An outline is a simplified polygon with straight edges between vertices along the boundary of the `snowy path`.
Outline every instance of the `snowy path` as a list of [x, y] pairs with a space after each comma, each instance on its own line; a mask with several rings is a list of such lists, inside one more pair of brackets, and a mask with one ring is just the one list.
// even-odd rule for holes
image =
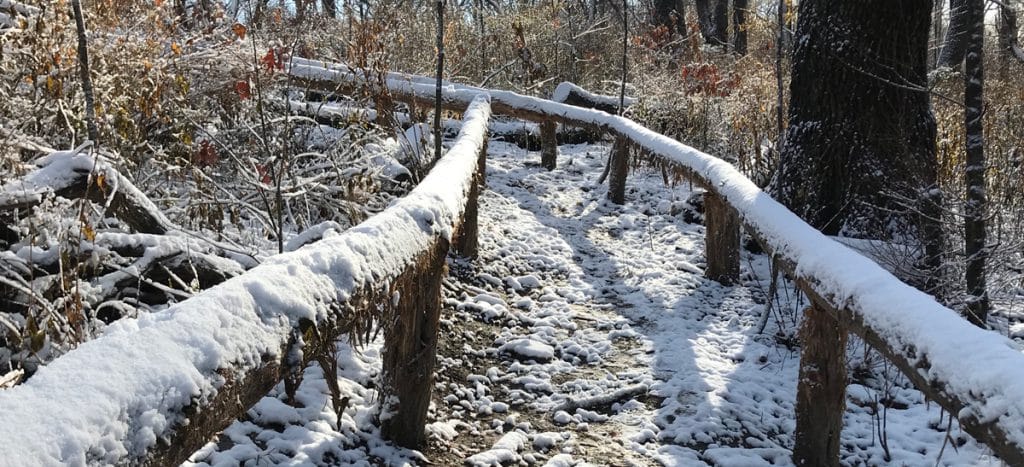
[[[557, 446], [578, 454], [577, 459], [600, 464], [600, 453], [612, 453], [624, 463], [691, 465], [703, 456], [712, 461], [743, 455], [784, 461], [789, 452], [778, 446], [787, 444], [796, 376], [795, 355], [764, 346], [747, 338], [762, 308], [754, 303], [748, 288], [726, 288], [702, 277], [703, 227], [680, 221], [674, 214], [685, 209], [686, 187], [666, 188], [658, 177], [631, 184], [630, 203], [620, 207], [605, 202], [604, 190], [592, 186], [604, 160], [604, 148], [564, 147], [559, 170], [550, 173], [525, 165], [521, 152], [493, 142], [488, 194], [483, 199], [481, 282], [504, 288], [511, 310], [489, 306], [489, 294], [464, 300], [460, 307], [492, 315], [502, 323], [492, 347], [510, 354], [518, 347], [550, 349], [551, 361], [530, 362], [528, 356], [507, 359], [491, 371], [492, 380], [506, 379], [514, 389], [495, 394], [525, 412], [541, 412], [565, 440]], [[556, 410], [567, 400], [603, 395], [638, 383], [651, 387], [650, 395], [637, 399], [625, 398], [612, 406], [560, 414]], [[608, 447], [609, 442], [621, 445], [618, 453]], [[520, 286], [524, 281], [540, 287]]]
[[[422, 455], [388, 446], [380, 440], [374, 418], [377, 402], [373, 382], [379, 363], [379, 342], [355, 355], [346, 345], [339, 345], [342, 390], [351, 398], [340, 422], [329, 405], [322, 371], [310, 367], [298, 397], [304, 408], [287, 407], [276, 395], [269, 396], [193, 459], [215, 465], [397, 465], [428, 460], [435, 465], [721, 465], [725, 466], [790, 465], [798, 351], [790, 344], [797, 325], [784, 312], [771, 322], [764, 335], [755, 334], [768, 275], [766, 258], [743, 252], [741, 286], [726, 287], [703, 278], [703, 226], [687, 222], [689, 187], [665, 187], [660, 175], [641, 170], [631, 175], [625, 207], [605, 203], [605, 188], [594, 185], [608, 148], [600, 146], [562, 146], [558, 169], [549, 173], [534, 164], [539, 156], [500, 142], [490, 143], [487, 191], [481, 196], [481, 256], [473, 265], [452, 264], [453, 279], [447, 281], [434, 409], [428, 431], [433, 441]], [[946, 434], [938, 407], [926, 407], [919, 393], [901, 383], [868, 376], [851, 383], [843, 439], [843, 461], [851, 465], [935, 465]], [[988, 464], [984, 449], [954, 427], [939, 465]], [[885, 413], [890, 460], [886, 460], [874, 413], [886, 390], [891, 407]], [[881, 363], [857, 350], [853, 361], [884, 375]]]

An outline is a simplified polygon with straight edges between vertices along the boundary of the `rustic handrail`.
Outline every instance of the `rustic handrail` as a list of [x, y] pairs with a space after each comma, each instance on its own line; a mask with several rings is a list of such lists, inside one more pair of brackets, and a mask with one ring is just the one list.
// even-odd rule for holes
[[[475, 252], [476, 195], [482, 182], [490, 106], [486, 96], [477, 96], [465, 106], [464, 124], [453, 147], [412, 192], [381, 213], [343, 233], [292, 252], [275, 256], [252, 270], [159, 313], [114, 323], [108, 332], [44, 366], [25, 384], [0, 392], [0, 452], [4, 465], [178, 465], [268, 393], [284, 376], [298, 372], [311, 353], [324, 353], [324, 344], [345, 333], [357, 341], [365, 339], [374, 321], [382, 323], [385, 333], [383, 398], [390, 418], [383, 422], [383, 432], [401, 444], [412, 445], [423, 438], [423, 424], [430, 395], [437, 324], [440, 308], [440, 283], [449, 246], [465, 256]], [[428, 369], [426, 382], [420, 369], [410, 370], [412, 360]]]
[[[630, 142], [648, 162], [693, 180], [729, 209], [721, 216], [738, 215], [749, 231], [810, 298], [815, 306], [848, 331], [854, 332], [889, 359], [918, 389], [956, 417], [965, 430], [1010, 465], [1024, 465], [1024, 356], [1015, 344], [1003, 336], [977, 328], [928, 295], [904, 283], [876, 263], [822, 234], [769, 196], [729, 163], [652, 131], [627, 118], [506, 91], [489, 91], [493, 112], [543, 124], [552, 122], [601, 130]], [[288, 70], [296, 84], [327, 92], [361, 86], [359, 77], [336, 66], [321, 66], [306, 60]], [[407, 75], [389, 74], [384, 84], [395, 100], [425, 103], [432, 98], [433, 88]], [[445, 108], [459, 108], [480, 90], [448, 83], [443, 96]], [[708, 257], [708, 262], [737, 260], [738, 235], [732, 231], [708, 229], [709, 240], [724, 236], [731, 239], [720, 258]], [[738, 229], [736, 222], [717, 222], [724, 229]], [[727, 272], [729, 264], [715, 266]], [[835, 432], [818, 436], [837, 436]]]

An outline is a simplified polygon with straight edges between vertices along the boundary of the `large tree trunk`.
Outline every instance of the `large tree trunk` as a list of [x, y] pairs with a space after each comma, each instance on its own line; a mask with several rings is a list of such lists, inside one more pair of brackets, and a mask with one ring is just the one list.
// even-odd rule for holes
[[715, 45], [727, 45], [728, 13], [728, 0], [695, 0], [695, 7], [697, 14], [698, 22], [702, 35], [707, 43]]
[[682, 35], [686, 35], [685, 10], [685, 5], [683, 0], [654, 0], [653, 24], [656, 26], [662, 26], [667, 27], [668, 31]]
[[966, 155], [965, 183], [967, 192], [964, 210], [966, 269], [966, 283], [968, 296], [967, 317], [972, 323], [985, 328], [989, 305], [986, 287], [985, 265], [987, 256], [985, 222], [986, 191], [985, 182], [986, 161], [984, 151], [983, 121], [983, 93], [984, 73], [983, 54], [984, 32], [984, 0], [969, 0], [970, 37], [966, 55], [965, 80], [965, 109]]
[[910, 241], [921, 240], [922, 218], [911, 208], [936, 194], [935, 122], [930, 109], [927, 88], [927, 49], [932, 0], [867, 0], [857, 1], [803, 0], [799, 5], [797, 42], [793, 57], [789, 122], [782, 154], [781, 200], [806, 221], [828, 234]]
[[1006, 53], [1005, 57], [1015, 58], [1024, 62], [1024, 51], [1019, 44], [1017, 14], [1009, 0], [1005, 0], [1000, 6], [1000, 13], [999, 20], [997, 24], [998, 40], [999, 49]]
[[733, 0], [733, 49], [736, 54], [741, 55], [746, 55], [747, 51], [747, 40], [746, 19], [748, 4], [748, 0]]
[[728, 41], [729, 9], [729, 0], [717, 0], [714, 9], [714, 44], [722, 45], [726, 45]]
[[950, 0], [950, 20], [938, 61], [938, 67], [958, 68], [962, 64], [967, 49], [971, 25], [970, 26], [969, 0]]
[[321, 4], [323, 9], [323, 15], [330, 18], [337, 18], [337, 5], [336, 0], [321, 0]]
[[937, 66], [943, 33], [943, 11], [945, 0], [934, 0], [932, 14], [932, 28], [931, 39], [929, 47], [929, 63], [933, 66]]

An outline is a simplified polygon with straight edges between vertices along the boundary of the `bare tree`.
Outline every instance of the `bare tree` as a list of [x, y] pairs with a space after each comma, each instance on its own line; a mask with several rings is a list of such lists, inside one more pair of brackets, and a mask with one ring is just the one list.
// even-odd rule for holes
[[727, 33], [729, 17], [728, 12], [729, 0], [695, 0], [695, 8], [699, 25], [702, 35], [707, 43], [715, 45], [725, 45], [728, 43], [727, 38]]
[[746, 19], [748, 4], [748, 0], [733, 0], [733, 49], [736, 54], [741, 55], [746, 55], [747, 51], [747, 40]]
[[1000, 50], [1005, 52], [1006, 56], [1018, 59], [1024, 62], [1024, 51], [1019, 44], [1018, 33], [1017, 13], [1014, 7], [1010, 2], [1012, 0], [1005, 0], [999, 1], [993, 0], [999, 7], [999, 21], [997, 22], [998, 44]]
[[442, 86], [445, 54], [444, 47], [444, 0], [436, 0], [436, 45], [437, 53], [436, 76], [435, 103], [433, 124], [434, 128], [434, 160], [440, 158], [442, 153], [442, 130], [441, 125], [442, 103]]
[[966, 165], [965, 171], [966, 199], [964, 210], [966, 269], [966, 281], [968, 297], [967, 310], [968, 319], [977, 326], [986, 327], [989, 303], [986, 287], [985, 267], [987, 256], [985, 222], [986, 192], [984, 140], [982, 119], [984, 110], [983, 94], [984, 74], [983, 52], [984, 38], [984, 0], [970, 0], [967, 6], [970, 35], [967, 47], [965, 69], [965, 95]]
[[89, 139], [95, 142], [98, 141], [99, 136], [96, 124], [94, 92], [92, 83], [88, 50], [86, 29], [80, 0], [71, 0], [73, 14], [76, 24], [78, 45], [77, 50], [79, 61], [80, 78], [82, 82], [82, 87], [84, 98], [86, 126]]
[[671, 32], [686, 35], [685, 12], [685, 4], [683, 0], [655, 0], [652, 22], [656, 26], [664, 26]]
[[337, 5], [336, 0], [321, 0], [321, 4], [323, 9], [323, 15], [332, 18], [337, 18]]
[[949, 0], [950, 10], [949, 14], [950, 18], [948, 27], [938, 61], [938, 67], [947, 67], [951, 68], [958, 67], [962, 64], [966, 52], [971, 27], [970, 23], [969, 0]]

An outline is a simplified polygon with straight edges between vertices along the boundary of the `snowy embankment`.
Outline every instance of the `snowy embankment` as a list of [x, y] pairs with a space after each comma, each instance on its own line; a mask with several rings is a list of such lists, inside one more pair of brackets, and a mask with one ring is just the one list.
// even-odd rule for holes
[[[554, 120], [567, 125], [597, 127], [624, 137], [648, 153], [645, 157], [689, 174], [693, 180], [727, 200], [762, 243], [815, 299], [828, 307], [848, 328], [869, 340], [901, 369], [920, 389], [956, 415], [967, 431], [987, 444], [1008, 463], [1024, 463], [1024, 356], [1015, 344], [1003, 336], [977, 328], [928, 295], [904, 283], [871, 260], [825, 236], [769, 196], [728, 163], [652, 131], [627, 118], [505, 91], [490, 91], [494, 112], [537, 121]], [[307, 62], [292, 65], [288, 73], [307, 82], [359, 83], [360, 77], [337, 66]], [[397, 99], [431, 99], [435, 88], [423, 80], [389, 75], [385, 83]], [[457, 107], [472, 98], [480, 90], [450, 83], [444, 87], [444, 104]]]
[[[471, 101], [459, 139], [429, 175], [408, 196], [358, 226], [297, 251], [273, 257], [251, 271], [162, 312], [117, 322], [102, 336], [84, 344], [40, 370], [25, 384], [0, 392], [0, 451], [9, 465], [65, 465], [138, 463], [158, 450], [194, 452], [180, 443], [180, 433], [212, 428], [195, 421], [200, 418], [223, 427], [269, 390], [239, 392], [238, 387], [259, 371], [278, 376], [288, 343], [301, 319], [320, 324], [348, 319], [359, 304], [347, 302], [380, 288], [398, 276], [440, 237], [449, 238], [458, 231], [486, 135], [490, 109], [485, 95]], [[193, 434], [190, 440], [204, 442], [212, 432]], [[182, 411], [199, 411], [189, 418]], [[376, 318], [365, 311], [359, 317]]]

